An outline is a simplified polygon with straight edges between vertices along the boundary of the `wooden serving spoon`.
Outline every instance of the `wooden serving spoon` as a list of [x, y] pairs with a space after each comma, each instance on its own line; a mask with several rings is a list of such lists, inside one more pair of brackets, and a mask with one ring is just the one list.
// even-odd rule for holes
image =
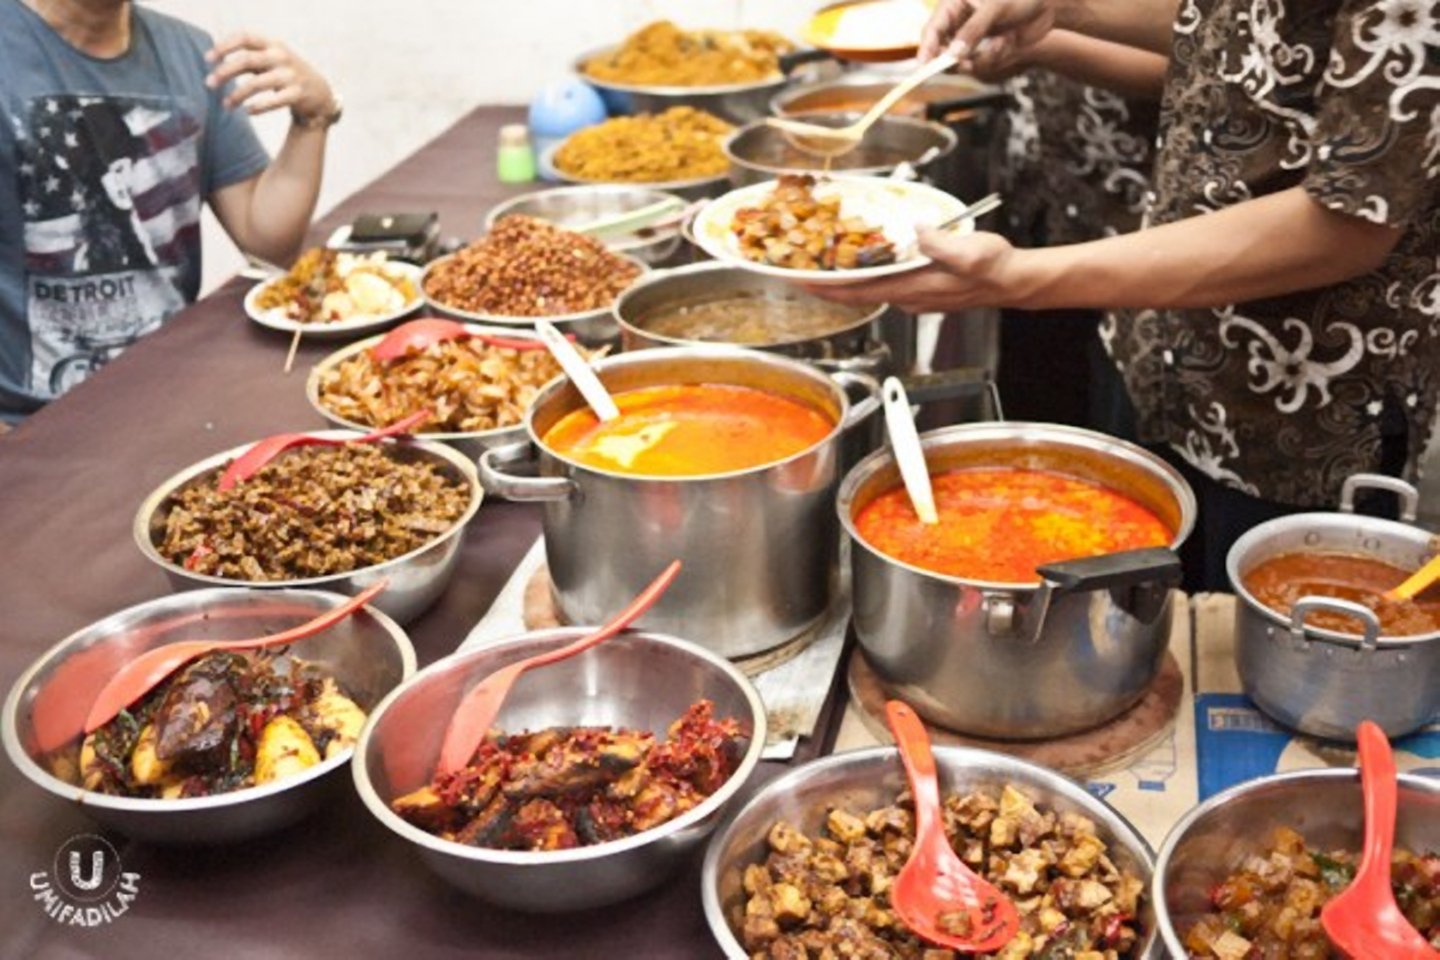
[[918, 85], [959, 64], [953, 54], [946, 53], [928, 62], [898, 82], [859, 119], [843, 127], [831, 127], [780, 117], [766, 118], [766, 124], [780, 130], [792, 145], [803, 152], [822, 157], [832, 158], [844, 155], [859, 146], [869, 128], [885, 114], [892, 106]]
[[1437, 960], [1440, 955], [1407, 920], [1396, 903], [1392, 889], [1391, 862], [1397, 806], [1396, 766], [1388, 739], [1379, 725], [1367, 720], [1360, 724], [1357, 735], [1365, 818], [1364, 845], [1361, 863], [1349, 886], [1323, 906], [1320, 920], [1330, 940], [1355, 960]]
[[1013, 938], [1020, 928], [1016, 905], [999, 889], [970, 870], [955, 852], [945, 834], [936, 767], [927, 732], [914, 711], [904, 703], [892, 700], [886, 703], [887, 719], [905, 767], [915, 808], [916, 836], [909, 860], [896, 878], [891, 891], [891, 903], [906, 926], [925, 940], [963, 953], [995, 952]]
[[567, 659], [617, 634], [651, 607], [680, 573], [681, 561], [676, 559], [627, 606], [603, 626], [567, 645], [508, 664], [486, 676], [465, 695], [452, 718], [446, 732], [436, 769], [436, 774], [449, 774], [463, 769], [468, 765], [490, 729], [516, 679], [526, 670]]
[[184, 664], [202, 655], [218, 651], [247, 650], [292, 643], [324, 631], [365, 605], [389, 585], [386, 578], [336, 607], [296, 627], [263, 637], [233, 640], [181, 640], [152, 649], [128, 662], [116, 672], [98, 694], [87, 716], [83, 733], [88, 734], [102, 726], [148, 693]]
[[395, 328], [368, 350], [372, 358], [381, 361], [396, 359], [415, 352], [419, 352], [435, 343], [453, 340], [477, 339], [494, 347], [519, 350], [543, 350], [545, 345], [536, 339], [512, 338], [474, 332], [456, 321], [432, 317], [412, 320]]
[[1382, 594], [1383, 599], [1390, 601], [1406, 601], [1411, 600], [1440, 578], [1440, 553], [1428, 561], [1396, 587]]
[[232, 489], [236, 484], [248, 479], [288, 448], [308, 445], [331, 446], [343, 446], [354, 443], [367, 443], [407, 433], [433, 415], [431, 410], [424, 408], [386, 427], [361, 436], [348, 438], [330, 438], [301, 433], [278, 434], [259, 441], [230, 463], [216, 486], [222, 492]]

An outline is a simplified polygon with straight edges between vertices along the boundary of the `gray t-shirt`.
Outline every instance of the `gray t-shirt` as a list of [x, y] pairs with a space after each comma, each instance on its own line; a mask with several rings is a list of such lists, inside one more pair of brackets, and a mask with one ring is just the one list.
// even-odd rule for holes
[[75, 50], [20, 0], [0, 0], [0, 419], [16, 421], [80, 381], [198, 296], [201, 268], [200, 217], [204, 199], [214, 191], [256, 175], [270, 162], [245, 113], [222, 107], [222, 93], [204, 86], [211, 38], [196, 28], [142, 6], [132, 5], [131, 48], [120, 57], [103, 61]]

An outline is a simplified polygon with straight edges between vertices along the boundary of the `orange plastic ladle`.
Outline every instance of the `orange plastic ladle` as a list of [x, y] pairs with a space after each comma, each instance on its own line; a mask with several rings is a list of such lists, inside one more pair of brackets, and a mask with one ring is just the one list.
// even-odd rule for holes
[[681, 561], [676, 559], [621, 611], [603, 626], [564, 646], [508, 664], [486, 676], [465, 695], [451, 720], [442, 745], [436, 773], [447, 774], [462, 770], [468, 765], [490, 729], [516, 679], [528, 669], [561, 661], [584, 651], [617, 634], [647, 611], [660, 597], [679, 574]]
[[936, 767], [927, 732], [911, 707], [893, 700], [886, 703], [887, 719], [905, 767], [915, 809], [916, 835], [909, 860], [896, 878], [891, 891], [891, 903], [908, 929], [929, 942], [965, 953], [987, 953], [1000, 949], [1016, 935], [1020, 926], [1016, 906], [1002, 891], [969, 869], [954, 851], [944, 831]]
[[1364, 847], [1360, 865], [1349, 886], [1325, 904], [1321, 912], [1321, 924], [1331, 941], [1355, 960], [1440, 960], [1440, 955], [1406, 919], [1395, 900], [1392, 887], [1391, 862], [1398, 796], [1395, 762], [1388, 739], [1379, 725], [1367, 720], [1360, 724], [1357, 735], [1364, 808]]
[[223, 492], [232, 489], [236, 484], [247, 480], [285, 450], [295, 446], [315, 445], [326, 446], [342, 446], [354, 443], [364, 443], [410, 433], [416, 427], [432, 416], [432, 411], [425, 409], [416, 412], [386, 427], [358, 437], [330, 438], [301, 433], [278, 434], [257, 442], [231, 462], [220, 478], [216, 488]]
[[184, 664], [202, 655], [218, 651], [246, 650], [291, 643], [318, 634], [344, 619], [381, 593], [389, 583], [386, 578], [338, 606], [296, 627], [263, 637], [232, 640], [207, 640], [179, 641], [154, 648], [126, 663], [99, 692], [85, 722], [84, 733], [88, 734], [102, 726], [148, 693]]
[[476, 339], [495, 347], [518, 350], [538, 350], [546, 348], [538, 339], [504, 337], [475, 332], [455, 321], [441, 318], [419, 318], [396, 327], [368, 350], [372, 358], [379, 361], [393, 360], [424, 349], [435, 343], [453, 340]]

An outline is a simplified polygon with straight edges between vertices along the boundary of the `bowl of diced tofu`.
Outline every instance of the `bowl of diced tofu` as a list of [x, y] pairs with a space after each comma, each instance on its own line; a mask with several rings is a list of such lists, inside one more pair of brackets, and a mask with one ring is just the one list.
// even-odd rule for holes
[[171, 844], [223, 843], [246, 839], [289, 825], [331, 801], [335, 790], [342, 790], [361, 727], [377, 702], [416, 669], [415, 651], [403, 630], [381, 610], [368, 605], [318, 634], [282, 647], [198, 655], [113, 719], [88, 734], [83, 727], [99, 692], [121, 666], [148, 650], [184, 640], [231, 640], [272, 635], [303, 623], [347, 601], [344, 595], [323, 590], [209, 588], [166, 596], [114, 613], [70, 635], [41, 656], [14, 684], [4, 706], [3, 742], [10, 759], [36, 788], [77, 806], [98, 823], [136, 839]]

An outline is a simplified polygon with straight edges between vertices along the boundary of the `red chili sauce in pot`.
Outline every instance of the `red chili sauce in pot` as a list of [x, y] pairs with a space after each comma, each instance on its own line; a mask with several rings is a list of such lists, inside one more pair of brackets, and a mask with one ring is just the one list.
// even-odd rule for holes
[[883, 554], [916, 567], [958, 578], [1010, 583], [1038, 583], [1037, 566], [1127, 550], [1169, 545], [1174, 532], [1148, 508], [1111, 488], [1058, 473], [1007, 467], [962, 469], [931, 475], [939, 521], [935, 526], [922, 523], [916, 514], [902, 485], [888, 491], [865, 506], [853, 520], [862, 539]]
[[[1384, 636], [1412, 636], [1440, 632], [1440, 591], [1432, 590], [1409, 601], [1387, 601], [1381, 594], [1400, 584], [1411, 572], [1368, 556], [1319, 552], [1297, 552], [1270, 557], [1244, 573], [1241, 579], [1243, 585], [1260, 604], [1288, 617], [1296, 601], [1305, 596], [1322, 596], [1357, 602], [1375, 611]], [[1361, 634], [1364, 628], [1358, 618], [1326, 611], [1317, 611], [1306, 616], [1306, 625], [1349, 634]]]

